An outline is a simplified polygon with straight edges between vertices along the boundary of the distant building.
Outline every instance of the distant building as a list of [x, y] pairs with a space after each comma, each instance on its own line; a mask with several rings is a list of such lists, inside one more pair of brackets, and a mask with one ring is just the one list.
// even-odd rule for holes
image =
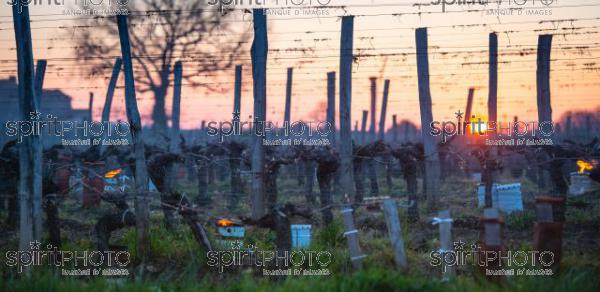
[[[83, 121], [88, 119], [88, 110], [77, 110], [73, 109], [71, 104], [72, 98], [59, 90], [43, 90], [41, 98], [41, 108], [40, 113], [45, 117], [49, 114], [56, 117], [60, 120], [77, 121]], [[1, 145], [14, 138], [6, 135], [6, 122], [9, 121], [19, 120], [18, 95], [18, 90], [16, 78], [11, 76], [7, 79], [0, 79], [0, 142]], [[50, 145], [59, 142], [59, 139], [48, 139], [44, 137], [44, 145]]]

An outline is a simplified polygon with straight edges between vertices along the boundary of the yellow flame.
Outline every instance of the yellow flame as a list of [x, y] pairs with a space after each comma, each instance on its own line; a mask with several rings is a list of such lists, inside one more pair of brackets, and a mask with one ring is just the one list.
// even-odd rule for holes
[[220, 219], [218, 220], [217, 221], [217, 226], [225, 227], [229, 226], [233, 226], [236, 225], [233, 220], [227, 219]]
[[111, 170], [105, 173], [104, 177], [107, 178], [113, 178], [122, 172], [123, 171], [119, 168], [120, 169]]
[[593, 165], [592, 164], [582, 160], [578, 160], [577, 163], [577, 165], [579, 168], [578, 172], [581, 173], [585, 173], [583, 172], [591, 170], [593, 169]]

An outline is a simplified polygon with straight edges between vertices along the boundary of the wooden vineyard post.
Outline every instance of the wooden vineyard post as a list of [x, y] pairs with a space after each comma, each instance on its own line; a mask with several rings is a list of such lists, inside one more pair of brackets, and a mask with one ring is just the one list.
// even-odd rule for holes
[[541, 196], [536, 198], [536, 213], [537, 221], [534, 227], [534, 250], [538, 252], [536, 260], [536, 269], [544, 269], [549, 268], [553, 270], [553, 274], [558, 273], [561, 259], [562, 249], [562, 238], [563, 224], [560, 222], [556, 222], [554, 214], [558, 207], [563, 204], [563, 199], [555, 197]]
[[[230, 167], [230, 187], [231, 193], [229, 196], [229, 209], [232, 210], [237, 206], [238, 202], [242, 195], [243, 191], [241, 172], [241, 156], [243, 149], [241, 144], [236, 143], [240, 141], [236, 138], [234, 138], [234, 144], [231, 145], [230, 152], [230, 159], [229, 163]], [[234, 104], [233, 109], [233, 120], [232, 122], [234, 130], [234, 135], [241, 135], [240, 119], [241, 105], [242, 79], [242, 65], [236, 65], [235, 70]], [[239, 133], [236, 129], [239, 129]]]
[[[390, 81], [386, 79], [384, 82], [384, 87], [379, 124], [379, 140], [385, 141], [385, 124], [387, 109]], [[391, 161], [394, 161], [388, 153], [385, 159], [386, 181], [387, 189], [391, 192], [393, 186], [392, 185]], [[374, 164], [374, 160], [371, 160], [370, 163], [374, 173], [376, 169]], [[376, 173], [371, 174], [374, 176], [376, 181]]]
[[498, 39], [496, 33], [489, 33], [489, 62], [488, 99], [488, 121], [495, 123], [497, 122], [497, 99], [498, 77]]
[[240, 115], [241, 109], [241, 103], [242, 81], [242, 69], [243, 69], [242, 65], [236, 65], [235, 68], [235, 76], [234, 97], [234, 122], [239, 122], [240, 118], [239, 113]]
[[[284, 114], [284, 121], [283, 128], [291, 129], [291, 106], [292, 92], [293, 72], [293, 68], [289, 67], [287, 70], [286, 93], [285, 97]], [[304, 181], [305, 178], [309, 183], [305, 184], [305, 190], [307, 189], [310, 191], [305, 194], [309, 202], [311, 195], [308, 193], [312, 192], [312, 185], [310, 185], [310, 178], [308, 174], [310, 169], [310, 162], [306, 161], [297, 161], [299, 162], [292, 167], [296, 167], [295, 171], [296, 175], [305, 176], [307, 177], [301, 179], [298, 176], [298, 179]], [[267, 189], [270, 187], [266, 186], [264, 187]], [[268, 209], [269, 204], [268, 202], [267, 207]], [[270, 203], [276, 203], [275, 201]], [[267, 197], [267, 201], [269, 200]]]
[[361, 145], [366, 145], [367, 143], [367, 137], [366, 128], [368, 116], [369, 112], [367, 110], [363, 110], [362, 114], [361, 133]]
[[[385, 141], [385, 122], [387, 110], [388, 96], [390, 92], [390, 80], [386, 79], [383, 86], [383, 98], [381, 102], [381, 114], [379, 117], [379, 140]], [[391, 161], [394, 161], [388, 153], [385, 159], [386, 160], [385, 167], [385, 181], [389, 192], [393, 191], [392, 190], [392, 165]], [[373, 171], [375, 171], [374, 161], [371, 161], [371, 166]], [[374, 172], [373, 175], [377, 175]]]
[[254, 23], [254, 38], [251, 50], [252, 65], [254, 105], [254, 130], [252, 134], [252, 156], [251, 163], [252, 181], [251, 185], [252, 195], [252, 219], [257, 220], [265, 215], [265, 190], [263, 176], [265, 160], [265, 156], [264, 147], [262, 142], [264, 133], [260, 128], [264, 128], [266, 121], [266, 72], [268, 45], [266, 16], [264, 9], [253, 9]]
[[466, 134], [465, 137], [468, 137], [469, 133], [467, 131], [469, 131], [468, 126], [471, 122], [472, 107], [473, 103], [474, 93], [475, 89], [473, 88], [469, 88], [468, 93], [467, 103], [466, 105], [464, 121], [463, 126], [463, 132]]
[[329, 139], [332, 146], [335, 148], [336, 144], [337, 136], [336, 138], [337, 133], [335, 121], [335, 111], [336, 113], [335, 104], [335, 86], [336, 72], [328, 72], [327, 75], [327, 122], [329, 126], [330, 131], [329, 135]]
[[[19, 250], [24, 251], [30, 250], [30, 243], [41, 241], [42, 229], [42, 152], [41, 137], [37, 135], [30, 135], [23, 138], [19, 146], [19, 182], [18, 189], [20, 221], [19, 226]], [[15, 33], [16, 47], [17, 51], [19, 108], [19, 116], [22, 121], [38, 120], [39, 106], [34, 81], [34, 67], [28, 5], [12, 5], [12, 13]], [[29, 277], [32, 270], [27, 266], [25, 270]]]
[[[337, 136], [336, 117], [335, 119], [336, 111], [336, 84], [335, 86], [336, 78], [336, 71], [332, 71], [327, 73], [327, 110], [326, 115], [327, 125], [329, 129], [328, 139], [332, 149], [337, 149]], [[333, 194], [339, 194], [340, 178], [340, 174], [338, 169], [335, 174], [334, 179], [333, 190]], [[327, 210], [326, 213], [331, 214], [331, 210]]]
[[[443, 210], [438, 212], [438, 217], [434, 218], [433, 224], [437, 224], [439, 228], [440, 240], [440, 249], [439, 251], [442, 259], [444, 259], [446, 254], [453, 252], [452, 232], [452, 219], [450, 216], [450, 210]], [[454, 265], [447, 265], [445, 260], [443, 262], [443, 278], [448, 279], [455, 275]]]
[[[234, 79], [235, 77], [234, 84], [234, 96], [233, 113], [233, 117], [232, 122], [234, 129], [240, 126], [241, 106], [242, 84], [242, 75], [243, 65], [236, 65], [235, 68]], [[241, 129], [239, 133], [234, 131], [234, 135], [235, 134], [241, 135]]]
[[132, 149], [135, 159], [135, 199], [134, 201], [137, 233], [137, 254], [141, 259], [141, 263], [142, 272], [146, 261], [148, 259], [150, 250], [148, 230], [149, 226], [148, 191], [148, 179], [147, 168], [145, 158], [144, 143], [142, 139], [142, 129], [141, 120], [137, 104], [135, 88], [135, 81], [133, 71], [133, 66], [131, 56], [127, 17], [126, 15], [117, 15], [117, 22], [124, 68], [125, 86], [125, 99], [127, 116], [129, 121], [132, 140]]
[[[179, 154], [181, 153], [179, 145], [180, 127], [180, 123], [182, 80], [183, 70], [181, 61], [177, 61], [174, 66], [173, 72], [174, 76], [173, 97], [171, 120], [171, 126], [169, 144], [168, 150], [172, 153]], [[171, 192], [175, 186], [179, 165], [176, 161], [168, 166], [165, 181], [165, 188], [167, 192]], [[170, 220], [169, 215], [172, 210], [163, 209], [165, 212], [165, 220]], [[170, 226], [170, 222], [166, 221], [166, 226]]]
[[352, 147], [351, 124], [352, 79], [353, 45], [353, 36], [354, 16], [342, 16], [342, 24], [340, 48], [339, 93], [340, 98], [339, 103], [340, 107], [339, 111], [340, 129], [340, 141], [339, 146], [340, 160], [340, 167], [339, 171], [340, 175], [341, 197], [346, 196], [350, 198], [354, 198], [355, 193], [353, 177], [353, 162]]
[[179, 153], [180, 151], [179, 147], [180, 123], [181, 101], [182, 81], [182, 61], [177, 61], [174, 66], [174, 87], [172, 113], [172, 126], [170, 144], [169, 150], [175, 153]]
[[[493, 125], [493, 129], [497, 129], [497, 90], [498, 82], [497, 78], [498, 72], [497, 73], [498, 65], [498, 44], [497, 35], [494, 33], [489, 33], [489, 75], [488, 110], [488, 125], [487, 129], [489, 129], [489, 125]], [[494, 175], [494, 164], [493, 162], [496, 158], [497, 147], [492, 146], [488, 146], [488, 151], [486, 151], [486, 160], [482, 175], [483, 181], [485, 185], [485, 208], [492, 208], [492, 198]], [[491, 137], [495, 136], [493, 132]]]
[[384, 212], [385, 218], [390, 238], [394, 252], [395, 261], [397, 266], [404, 270], [408, 268], [407, 264], [406, 253], [404, 247], [404, 243], [402, 235], [402, 231], [399, 219], [397, 205], [395, 200], [391, 199], [387, 199], [383, 201]]
[[538, 41], [536, 81], [537, 79], [537, 94], [538, 120], [539, 124], [552, 122], [551, 94], [550, 93], [550, 67], [551, 59], [550, 59], [552, 40], [552, 35], [540, 35]]
[[498, 209], [494, 208], [485, 208], [481, 223], [482, 232], [480, 238], [481, 244], [480, 263], [481, 263], [480, 267], [481, 271], [489, 280], [496, 281], [500, 280], [503, 277], [493, 275], [493, 271], [501, 269], [502, 265], [500, 257], [500, 253], [503, 252], [502, 239], [502, 227], [504, 223], [502, 218], [500, 216]]
[[376, 104], [377, 84], [377, 80], [374, 76], [370, 78], [371, 88], [370, 112], [370, 116], [369, 137], [368, 142], [374, 142], [376, 139]]
[[109, 83], [102, 114], [102, 122], [109, 122], [111, 109], [114, 93], [122, 65], [122, 59], [117, 57], [113, 66], [113, 69]]
[[[122, 58], [117, 57], [114, 64], [105, 99], [101, 120], [104, 126], [109, 127], [110, 114], [111, 110], [114, 93], [119, 76], [122, 66]], [[107, 131], [103, 131], [103, 139], [108, 137]], [[107, 147], [101, 143], [101, 152], [103, 152]]]
[[392, 115], [392, 133], [393, 137], [392, 140], [393, 142], [397, 142], [397, 115], [393, 114], [395, 115]]
[[379, 123], [379, 139], [383, 141], [385, 137], [385, 122], [387, 109], [387, 105], [389, 92], [390, 80], [385, 80], [384, 85], [384, 89], [382, 103], [381, 109], [382, 107]]
[[[35, 93], [34, 98], [40, 112], [42, 111], [42, 103], [43, 87], [45, 76], [47, 64], [47, 60], [37, 60], [36, 67], [34, 75], [34, 91]], [[42, 150], [44, 147], [44, 143], [43, 139], [40, 139], [40, 143]]]
[[418, 77], [419, 99], [421, 122], [421, 129], [425, 155], [425, 177], [426, 195], [430, 208], [434, 208], [436, 203], [436, 197], [438, 192], [440, 173], [440, 165], [437, 144], [434, 138], [427, 129], [433, 120], [432, 109], [432, 101], [430, 92], [429, 81], [428, 47], [427, 32], [427, 28], [418, 28], [415, 35], [416, 39], [417, 48], [416, 48]]
[[[545, 133], [536, 138], [551, 139], [554, 137], [553, 132], [555, 130], [553, 124], [551, 102], [550, 79], [551, 52], [552, 46], [552, 35], [540, 35], [538, 39], [537, 56], [537, 66], [536, 77], [538, 116], [539, 129], [538, 133]], [[564, 203], [566, 199], [566, 192], [559, 192], [556, 196], [563, 198], [563, 205], [556, 205], [555, 221], [559, 222], [563, 222], [565, 209]], [[538, 183], [539, 187], [544, 187], [547, 180], [544, 169], [539, 166]], [[586, 119], [586, 126], [592, 124], [588, 122], [589, 116]]]
[[354, 223], [353, 210], [350, 205], [346, 205], [341, 211], [344, 227], [344, 236], [346, 237], [350, 253], [351, 258], [350, 258], [354, 269], [357, 270], [362, 269], [362, 260], [367, 256], [363, 254], [359, 243], [358, 232]]
[[41, 98], [43, 91], [43, 86], [45, 75], [47, 65], [47, 61], [45, 60], [38, 60], [36, 65], [35, 78], [35, 89], [34, 87], [35, 93], [36, 103], [41, 110]]
[[93, 122], [93, 111], [94, 97], [94, 93], [92, 92], [90, 92], [89, 95], [88, 113], [88, 120], [90, 123]]
[[[538, 122], [539, 128], [547, 129], [546, 123], [552, 122], [551, 94], [550, 89], [550, 74], [552, 35], [541, 35], [538, 37], [537, 54], [536, 85], [537, 93]], [[542, 167], [538, 167], [538, 186], [540, 189], [546, 186], [546, 173]], [[542, 137], [546, 139], [550, 137]]]
[[293, 68], [289, 67], [291, 68], [287, 68], [287, 74], [286, 91], [285, 104], [284, 119], [284, 123], [288, 126], [290, 125], [291, 111], [291, 106], [292, 88], [293, 72]]

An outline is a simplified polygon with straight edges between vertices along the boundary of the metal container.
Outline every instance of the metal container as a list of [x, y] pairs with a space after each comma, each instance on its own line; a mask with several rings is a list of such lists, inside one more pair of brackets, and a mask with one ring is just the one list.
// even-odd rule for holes
[[218, 236], [216, 242], [216, 246], [218, 249], [229, 250], [235, 250], [244, 249], [244, 243], [243, 239], [245, 235], [245, 227], [238, 220], [226, 218], [218, 218], [215, 223], [217, 230]]
[[578, 196], [582, 195], [587, 192], [591, 191], [592, 182], [587, 173], [572, 172], [570, 175], [570, 179], [569, 194], [572, 196]]
[[230, 237], [243, 238], [245, 234], [245, 228], [242, 226], [229, 226], [225, 227], [218, 227], [218, 232], [221, 236], [226, 237]]
[[[493, 184], [492, 189], [492, 206], [506, 213], [511, 213], [514, 211], [523, 211], [523, 205], [521, 187], [521, 183], [514, 183], [512, 184]], [[485, 204], [485, 184], [479, 184], [478, 191], [478, 206], [482, 208]]]
[[[104, 175], [104, 180], [105, 184], [104, 191], [105, 193], [114, 194], [116, 193], [121, 194], [127, 193], [135, 189], [135, 182], [132, 177], [128, 174], [128, 170], [118, 168], [111, 170], [107, 171]], [[152, 191], [150, 187], [151, 180], [149, 180], [149, 190]]]
[[292, 240], [292, 248], [306, 248], [310, 246], [311, 238], [311, 225], [307, 224], [291, 224]]

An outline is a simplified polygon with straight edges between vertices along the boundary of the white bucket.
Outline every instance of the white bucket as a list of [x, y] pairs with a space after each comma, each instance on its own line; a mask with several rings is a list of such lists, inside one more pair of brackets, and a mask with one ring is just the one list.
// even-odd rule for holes
[[574, 196], [579, 196], [584, 194], [587, 192], [591, 191], [592, 182], [587, 173], [572, 172], [570, 175], [569, 195]]
[[[506, 213], [510, 213], [514, 211], [523, 211], [523, 205], [521, 187], [521, 183], [515, 183], [511, 184], [493, 184], [492, 191], [492, 207], [497, 208]], [[478, 207], [483, 207], [485, 204], [485, 184], [479, 184], [478, 191]]]

